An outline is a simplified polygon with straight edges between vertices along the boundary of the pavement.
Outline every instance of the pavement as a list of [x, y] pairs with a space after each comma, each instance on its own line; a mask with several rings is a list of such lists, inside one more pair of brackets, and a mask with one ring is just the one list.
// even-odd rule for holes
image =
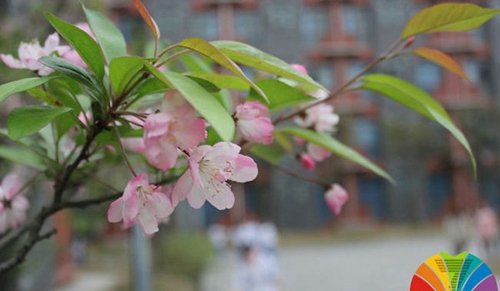
[[[318, 245], [294, 246], [284, 247], [279, 250], [279, 262], [282, 273], [281, 287], [282, 291], [302, 291], [306, 290], [319, 291], [335, 290], [350, 291], [368, 290], [373, 291], [393, 291], [409, 290], [411, 279], [418, 266], [430, 256], [442, 251], [449, 251], [449, 242], [444, 236], [434, 235], [423, 237], [391, 237], [379, 238], [367, 241], [353, 241]], [[201, 286], [201, 291], [231, 291], [231, 285], [235, 263], [235, 252], [228, 252], [215, 260], [202, 277]]]
[[111, 291], [116, 289], [121, 282], [117, 275], [110, 274], [109, 272], [81, 271], [78, 274], [76, 279], [69, 284], [56, 288], [55, 291]]

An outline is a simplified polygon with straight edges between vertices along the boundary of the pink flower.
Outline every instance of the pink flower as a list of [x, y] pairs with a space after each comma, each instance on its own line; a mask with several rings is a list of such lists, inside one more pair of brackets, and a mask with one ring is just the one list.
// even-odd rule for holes
[[300, 155], [300, 162], [302, 167], [310, 171], [312, 171], [315, 169], [316, 163], [314, 159], [308, 154], [304, 154], [306, 153]]
[[321, 103], [306, 110], [304, 116], [297, 116], [294, 120], [299, 126], [307, 128], [314, 128], [317, 132], [326, 133], [331, 133], [335, 131], [335, 127], [339, 121], [339, 116], [333, 112], [333, 106], [328, 104]]
[[220, 210], [231, 208], [234, 204], [235, 198], [227, 182], [229, 180], [242, 183], [255, 179], [258, 173], [257, 165], [250, 157], [239, 154], [241, 148], [234, 144], [227, 142], [219, 142], [213, 146], [203, 145], [195, 149], [191, 152], [188, 160], [189, 168], [179, 179], [175, 185], [172, 194], [173, 205], [177, 205], [181, 201], [187, 198], [190, 205], [194, 208], [200, 208], [207, 200], [215, 207]]
[[187, 150], [194, 147], [206, 138], [205, 123], [202, 119], [198, 118], [193, 108], [183, 99], [173, 98], [171, 104], [164, 105], [165, 112], [149, 115], [144, 124], [144, 136], [147, 158], [150, 164], [161, 170], [165, 171], [175, 166], [178, 154], [178, 149]]
[[44, 47], [41, 47], [37, 39], [29, 43], [21, 43], [18, 50], [18, 55], [19, 59], [16, 59], [11, 55], [0, 54], [0, 58], [8, 67], [16, 69], [26, 69], [37, 72], [41, 76], [45, 76], [51, 73], [51, 69], [38, 62], [38, 59], [44, 56], [48, 56], [56, 52], [60, 55], [62, 55], [71, 49], [69, 46], [59, 46], [59, 34], [54, 33], [49, 35], [44, 44]]
[[122, 144], [125, 149], [136, 153], [142, 154], [146, 153], [146, 146], [143, 138], [122, 138], [121, 141]]
[[325, 194], [325, 200], [328, 206], [335, 215], [339, 215], [341, 211], [344, 204], [348, 201], [349, 197], [347, 192], [344, 188], [337, 184], [333, 184], [328, 190]]
[[298, 64], [291, 64], [291, 67], [302, 73], [306, 75], [308, 75], [308, 72], [306, 68], [305, 67], [305, 66]]
[[331, 152], [330, 151], [319, 146], [311, 143], [308, 143], [307, 147], [307, 151], [311, 158], [315, 160], [316, 161], [321, 162], [325, 160], [327, 158], [331, 156]]
[[24, 224], [26, 217], [26, 211], [29, 207], [29, 203], [27, 199], [19, 193], [22, 185], [17, 175], [13, 174], [9, 174], [4, 178], [0, 187], [0, 233], [4, 233], [8, 229], [14, 229]]
[[251, 142], [266, 144], [271, 144], [273, 140], [273, 134], [274, 127], [271, 122], [268, 108], [259, 102], [251, 101], [237, 106], [235, 115], [236, 119], [236, 124], [238, 132], [243, 138]]
[[148, 177], [143, 172], [136, 177], [132, 178], [125, 188], [123, 195], [111, 204], [108, 209], [107, 216], [108, 221], [112, 223], [116, 223], [123, 220], [124, 225], [127, 229], [137, 221], [142, 230], [147, 234], [152, 234], [158, 231], [158, 223], [167, 219], [174, 209], [170, 200], [167, 194], [160, 192], [162, 187], [148, 184]]

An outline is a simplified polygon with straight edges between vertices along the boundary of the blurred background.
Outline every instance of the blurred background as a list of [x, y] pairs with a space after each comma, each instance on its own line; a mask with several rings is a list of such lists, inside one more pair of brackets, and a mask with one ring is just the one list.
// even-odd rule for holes
[[[351, 196], [340, 216], [334, 217], [324, 202], [324, 191], [321, 187], [292, 178], [271, 168], [263, 162], [259, 163], [260, 174], [256, 181], [232, 188], [237, 197], [234, 209], [221, 212], [207, 204], [200, 210], [193, 210], [184, 203], [177, 208], [170, 222], [152, 240], [120, 230], [119, 226], [108, 224], [105, 219], [105, 206], [82, 211], [63, 212], [52, 221], [61, 229], [55, 241], [45, 242], [35, 249], [24, 266], [0, 279], [0, 290], [148, 290], [233, 290], [234, 268], [238, 261], [234, 234], [242, 223], [266, 222], [277, 227], [280, 245], [276, 250], [281, 290], [398, 290], [408, 288], [415, 269], [428, 257], [441, 251], [471, 250], [486, 258], [494, 271], [500, 272], [500, 249], [485, 249], [481, 233], [481, 219], [495, 221], [500, 205], [500, 113], [497, 108], [500, 103], [500, 19], [495, 18], [480, 29], [467, 33], [442, 33], [419, 37], [415, 46], [427, 46], [444, 51], [461, 63], [473, 84], [422, 59], [406, 56], [383, 63], [376, 71], [396, 75], [412, 82], [430, 93], [443, 104], [470, 141], [478, 162], [478, 178], [474, 179], [468, 155], [445, 130], [397, 104], [370, 92], [362, 91], [345, 94], [334, 101], [335, 110], [341, 117], [337, 137], [384, 167], [398, 182], [395, 186], [351, 163], [331, 157], [315, 170], [325, 180], [342, 184]], [[310, 75], [328, 88], [333, 89], [361, 70], [365, 65], [397, 39], [407, 20], [425, 6], [448, 1], [398, 0], [144, 0], [166, 40], [175, 42], [194, 35], [208, 40], [225, 39], [245, 42], [289, 62], [306, 65]], [[38, 38], [42, 40], [53, 31], [41, 12], [49, 11], [70, 22], [85, 21], [77, 1], [57, 0], [0, 0], [0, 53], [14, 53], [20, 41]], [[129, 52], [140, 54], [151, 35], [129, 0], [87, 0], [85, 6], [105, 12], [121, 29], [130, 45]], [[2, 64], [0, 68], [0, 84], [28, 73], [8, 69]], [[479, 1], [463, 1], [500, 9], [499, 0]], [[286, 166], [299, 168], [294, 159], [284, 161]], [[1, 109], [3, 119], [11, 104]], [[2, 162], [2, 172], [10, 167]], [[217, 230], [207, 233], [215, 225], [220, 226]]]

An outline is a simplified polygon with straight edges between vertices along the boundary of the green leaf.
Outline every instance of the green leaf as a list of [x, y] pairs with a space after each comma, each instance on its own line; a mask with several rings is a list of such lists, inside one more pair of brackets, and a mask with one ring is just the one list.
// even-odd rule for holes
[[56, 98], [49, 93], [39, 88], [32, 88], [34, 89], [27, 90], [27, 93], [34, 98], [40, 101], [48, 104], [53, 106], [57, 106], [61, 105]]
[[207, 91], [211, 93], [215, 93], [220, 92], [221, 89], [211, 82], [204, 79], [188, 75], [187, 76], [187, 77], [194, 81], [199, 85], [205, 89]]
[[109, 68], [109, 75], [110, 81], [115, 93], [116, 97], [120, 96], [124, 92], [125, 88], [138, 74], [142, 70], [144, 66], [144, 59], [140, 57], [132, 56], [122, 57], [113, 59], [110, 63]]
[[[274, 79], [266, 79], [266, 80], [257, 81], [257, 85], [265, 92], [268, 97], [270, 102], [269, 102], [268, 106], [271, 112], [276, 112], [284, 109], [290, 107], [298, 105], [302, 103], [318, 100], [315, 98], [310, 96], [303, 93], [299, 90], [284, 83], [278, 80]], [[248, 100], [255, 100], [260, 97], [251, 90]]]
[[211, 125], [214, 129], [224, 141], [231, 141], [234, 135], [235, 125], [233, 119], [217, 99], [195, 82], [187, 77], [177, 73], [168, 71], [162, 73], [156, 68], [149, 63], [145, 63], [145, 67], [157, 78], [169, 86], [176, 89]]
[[46, 164], [43, 158], [31, 150], [27, 149], [16, 148], [0, 145], [0, 157], [4, 159], [9, 160], [16, 163], [26, 165], [38, 170], [42, 171], [46, 169]]
[[500, 9], [495, 9], [483, 8], [474, 4], [466, 3], [461, 4], [457, 3], [443, 3], [422, 10], [409, 20], [402, 32], [401, 39], [405, 39], [411, 36], [427, 33], [447, 31], [464, 31], [477, 28], [490, 19], [500, 13]]
[[282, 60], [261, 51], [249, 45], [243, 43], [232, 41], [213, 41], [212, 44], [228, 57], [234, 61], [243, 65], [293, 80], [297, 81], [306, 85], [307, 89], [312, 91], [318, 89], [328, 90], [314, 80], [309, 76], [298, 71]]
[[16, 140], [36, 132], [44, 127], [57, 117], [72, 110], [71, 108], [62, 108], [49, 106], [35, 105], [25, 106], [13, 109], [7, 119], [7, 127], [9, 136], [11, 139]]
[[63, 74], [75, 80], [89, 88], [96, 91], [99, 91], [99, 86], [96, 79], [86, 71], [80, 67], [69, 62], [61, 58], [55, 57], [43, 57], [39, 59], [39, 62], [54, 70]]
[[264, 92], [250, 80], [236, 64], [229, 58], [213, 45], [211, 43], [199, 38], [189, 38], [183, 40], [174, 46], [185, 48], [194, 51], [207, 57], [224, 67], [246, 82], [253, 88], [267, 101], [267, 98]]
[[190, 76], [203, 79], [210, 82], [216, 86], [220, 88], [232, 89], [237, 90], [247, 91], [251, 88], [247, 83], [240, 78], [239, 77], [221, 74], [211, 73], [189, 73], [188, 76]]
[[95, 40], [85, 32], [72, 24], [62, 20], [52, 14], [48, 13], [47, 12], [46, 17], [59, 34], [66, 39], [66, 40], [78, 53], [89, 67], [101, 81], [105, 75], [104, 69], [104, 61], [100, 47]]
[[372, 74], [363, 78], [364, 83], [361, 87], [365, 89], [377, 92], [386, 96], [438, 123], [448, 130], [464, 147], [469, 154], [472, 164], [474, 173], [476, 174], [476, 162], [468, 141], [463, 134], [454, 124], [452, 120], [444, 108], [433, 98], [424, 91], [417, 87], [401, 79], [392, 76], [381, 74]]
[[343, 144], [339, 141], [331, 136], [302, 128], [292, 127], [280, 129], [276, 132], [290, 134], [301, 138], [326, 149], [338, 156], [356, 163], [368, 169], [374, 173], [384, 178], [394, 184], [395, 182], [389, 174], [372, 162], [351, 148]]
[[88, 9], [82, 4], [82, 7], [86, 15], [87, 20], [101, 47], [103, 53], [109, 64], [113, 58], [122, 57], [127, 55], [127, 48], [125, 40], [122, 34], [118, 28], [105, 16], [99, 12], [94, 10]]
[[0, 102], [4, 101], [8, 97], [16, 93], [22, 92], [39, 86], [45, 83], [54, 78], [55, 77], [43, 77], [39, 78], [36, 77], [32, 78], [23, 79], [3, 84], [0, 87]]
[[161, 93], [169, 89], [169, 86], [163, 82], [162, 82], [156, 78], [149, 78], [136, 87], [136, 88], [133, 92], [133, 94], [137, 94], [139, 98], [140, 97], [153, 94], [160, 93]]
[[275, 165], [279, 164], [282, 159], [284, 155], [284, 153], [280, 147], [273, 144], [273, 145], [268, 146], [260, 145], [254, 145], [250, 150], [251, 153], [256, 156], [266, 161], [271, 164]]
[[213, 73], [213, 72], [212, 68], [213, 64], [212, 60], [208, 59], [208, 58], [197, 55], [191, 54], [184, 54], [179, 57], [179, 58], [188, 70], [194, 73]]

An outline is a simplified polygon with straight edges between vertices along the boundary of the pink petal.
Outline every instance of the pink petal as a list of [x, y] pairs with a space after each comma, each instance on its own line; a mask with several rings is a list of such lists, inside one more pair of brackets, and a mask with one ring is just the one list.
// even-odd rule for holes
[[44, 44], [44, 50], [46, 55], [50, 55], [51, 53], [55, 51], [59, 44], [59, 36], [57, 32], [48, 36]]
[[341, 211], [342, 207], [348, 200], [349, 196], [347, 192], [344, 188], [337, 184], [334, 184], [325, 194], [325, 200], [330, 209], [337, 215], [339, 215]]
[[139, 213], [138, 218], [139, 225], [145, 234], [151, 235], [152, 234], [158, 232], [158, 223], [156, 219], [152, 213], [146, 208]]
[[24, 196], [18, 195], [20, 196], [15, 197], [12, 202], [12, 208], [19, 211], [24, 211], [28, 209], [29, 207], [29, 202]]
[[[235, 199], [234, 195], [231, 190], [226, 183], [220, 183], [222, 184], [218, 185], [217, 189], [213, 189], [207, 193], [209, 195], [205, 195], [207, 200], [216, 208], [220, 210], [229, 209], [233, 207], [234, 205]], [[208, 186], [212, 188], [212, 185]], [[210, 193], [215, 193], [211, 195], [210, 194]]]
[[197, 118], [192, 122], [184, 126], [175, 132], [175, 135], [177, 139], [177, 145], [182, 149], [187, 149], [192, 148], [196, 146], [205, 139], [207, 134], [205, 128], [205, 122], [201, 119]]
[[257, 165], [252, 158], [240, 154], [235, 160], [234, 164], [235, 168], [231, 180], [242, 183], [254, 180], [258, 174], [258, 170]]
[[61, 55], [63, 59], [67, 60], [69, 62], [82, 68], [87, 69], [88, 67], [76, 50], [69, 50]]
[[214, 164], [218, 164], [224, 165], [229, 161], [236, 159], [241, 149], [238, 145], [228, 142], [220, 142], [215, 144], [210, 152], [206, 154], [205, 159], [209, 161]]
[[128, 150], [132, 152], [143, 154], [146, 152], [146, 147], [143, 138], [125, 138], [121, 139], [122, 144], [126, 150]]
[[266, 144], [271, 144], [273, 141], [273, 136], [274, 126], [271, 122], [269, 118], [257, 118], [255, 119], [246, 121], [242, 120], [238, 120], [236, 124], [238, 132], [243, 138], [251, 142]]
[[119, 198], [111, 203], [108, 209], [107, 213], [107, 217], [108, 221], [112, 223], [116, 223], [122, 220], [123, 219], [124, 205], [124, 201], [122, 197]]
[[327, 158], [331, 156], [331, 152], [328, 150], [314, 144], [310, 143], [307, 146], [307, 150], [310, 156], [315, 160], [319, 162], [321, 162], [325, 160]]
[[176, 146], [165, 139], [155, 140], [146, 139], [145, 142], [147, 159], [150, 164], [163, 171], [165, 171], [175, 166], [177, 159], [178, 155], [178, 151]]
[[185, 200], [188, 194], [194, 186], [194, 184], [191, 175], [189, 171], [186, 171], [177, 181], [172, 191], [172, 203], [173, 207], [176, 207], [179, 202]]
[[211, 196], [209, 195], [205, 195], [207, 191], [206, 189], [197, 187], [198, 186], [194, 185], [190, 188], [190, 190], [187, 194], [187, 199], [190, 206], [196, 209], [197, 209], [201, 208], [204, 204], [206, 200], [206, 196]]
[[171, 215], [174, 209], [170, 200], [165, 193], [157, 192], [152, 195], [151, 194], [151, 199], [150, 203], [151, 203], [155, 211], [156, 216], [159, 218], [166, 218]]
[[16, 174], [8, 174], [3, 180], [1, 186], [4, 191], [5, 191], [4, 194], [6, 199], [11, 200], [17, 195], [22, 186], [22, 184], [19, 178]]
[[314, 170], [316, 165], [315, 161], [314, 160], [310, 155], [306, 154], [302, 154], [300, 157], [300, 162], [302, 167], [310, 171]]
[[7, 67], [17, 69], [21, 69], [26, 68], [22, 63], [20, 60], [16, 59], [11, 55], [0, 54], [0, 58], [4, 63]]
[[298, 64], [291, 64], [291, 67], [300, 72], [306, 75], [308, 75], [307, 68], [306, 70], [305, 66]]

